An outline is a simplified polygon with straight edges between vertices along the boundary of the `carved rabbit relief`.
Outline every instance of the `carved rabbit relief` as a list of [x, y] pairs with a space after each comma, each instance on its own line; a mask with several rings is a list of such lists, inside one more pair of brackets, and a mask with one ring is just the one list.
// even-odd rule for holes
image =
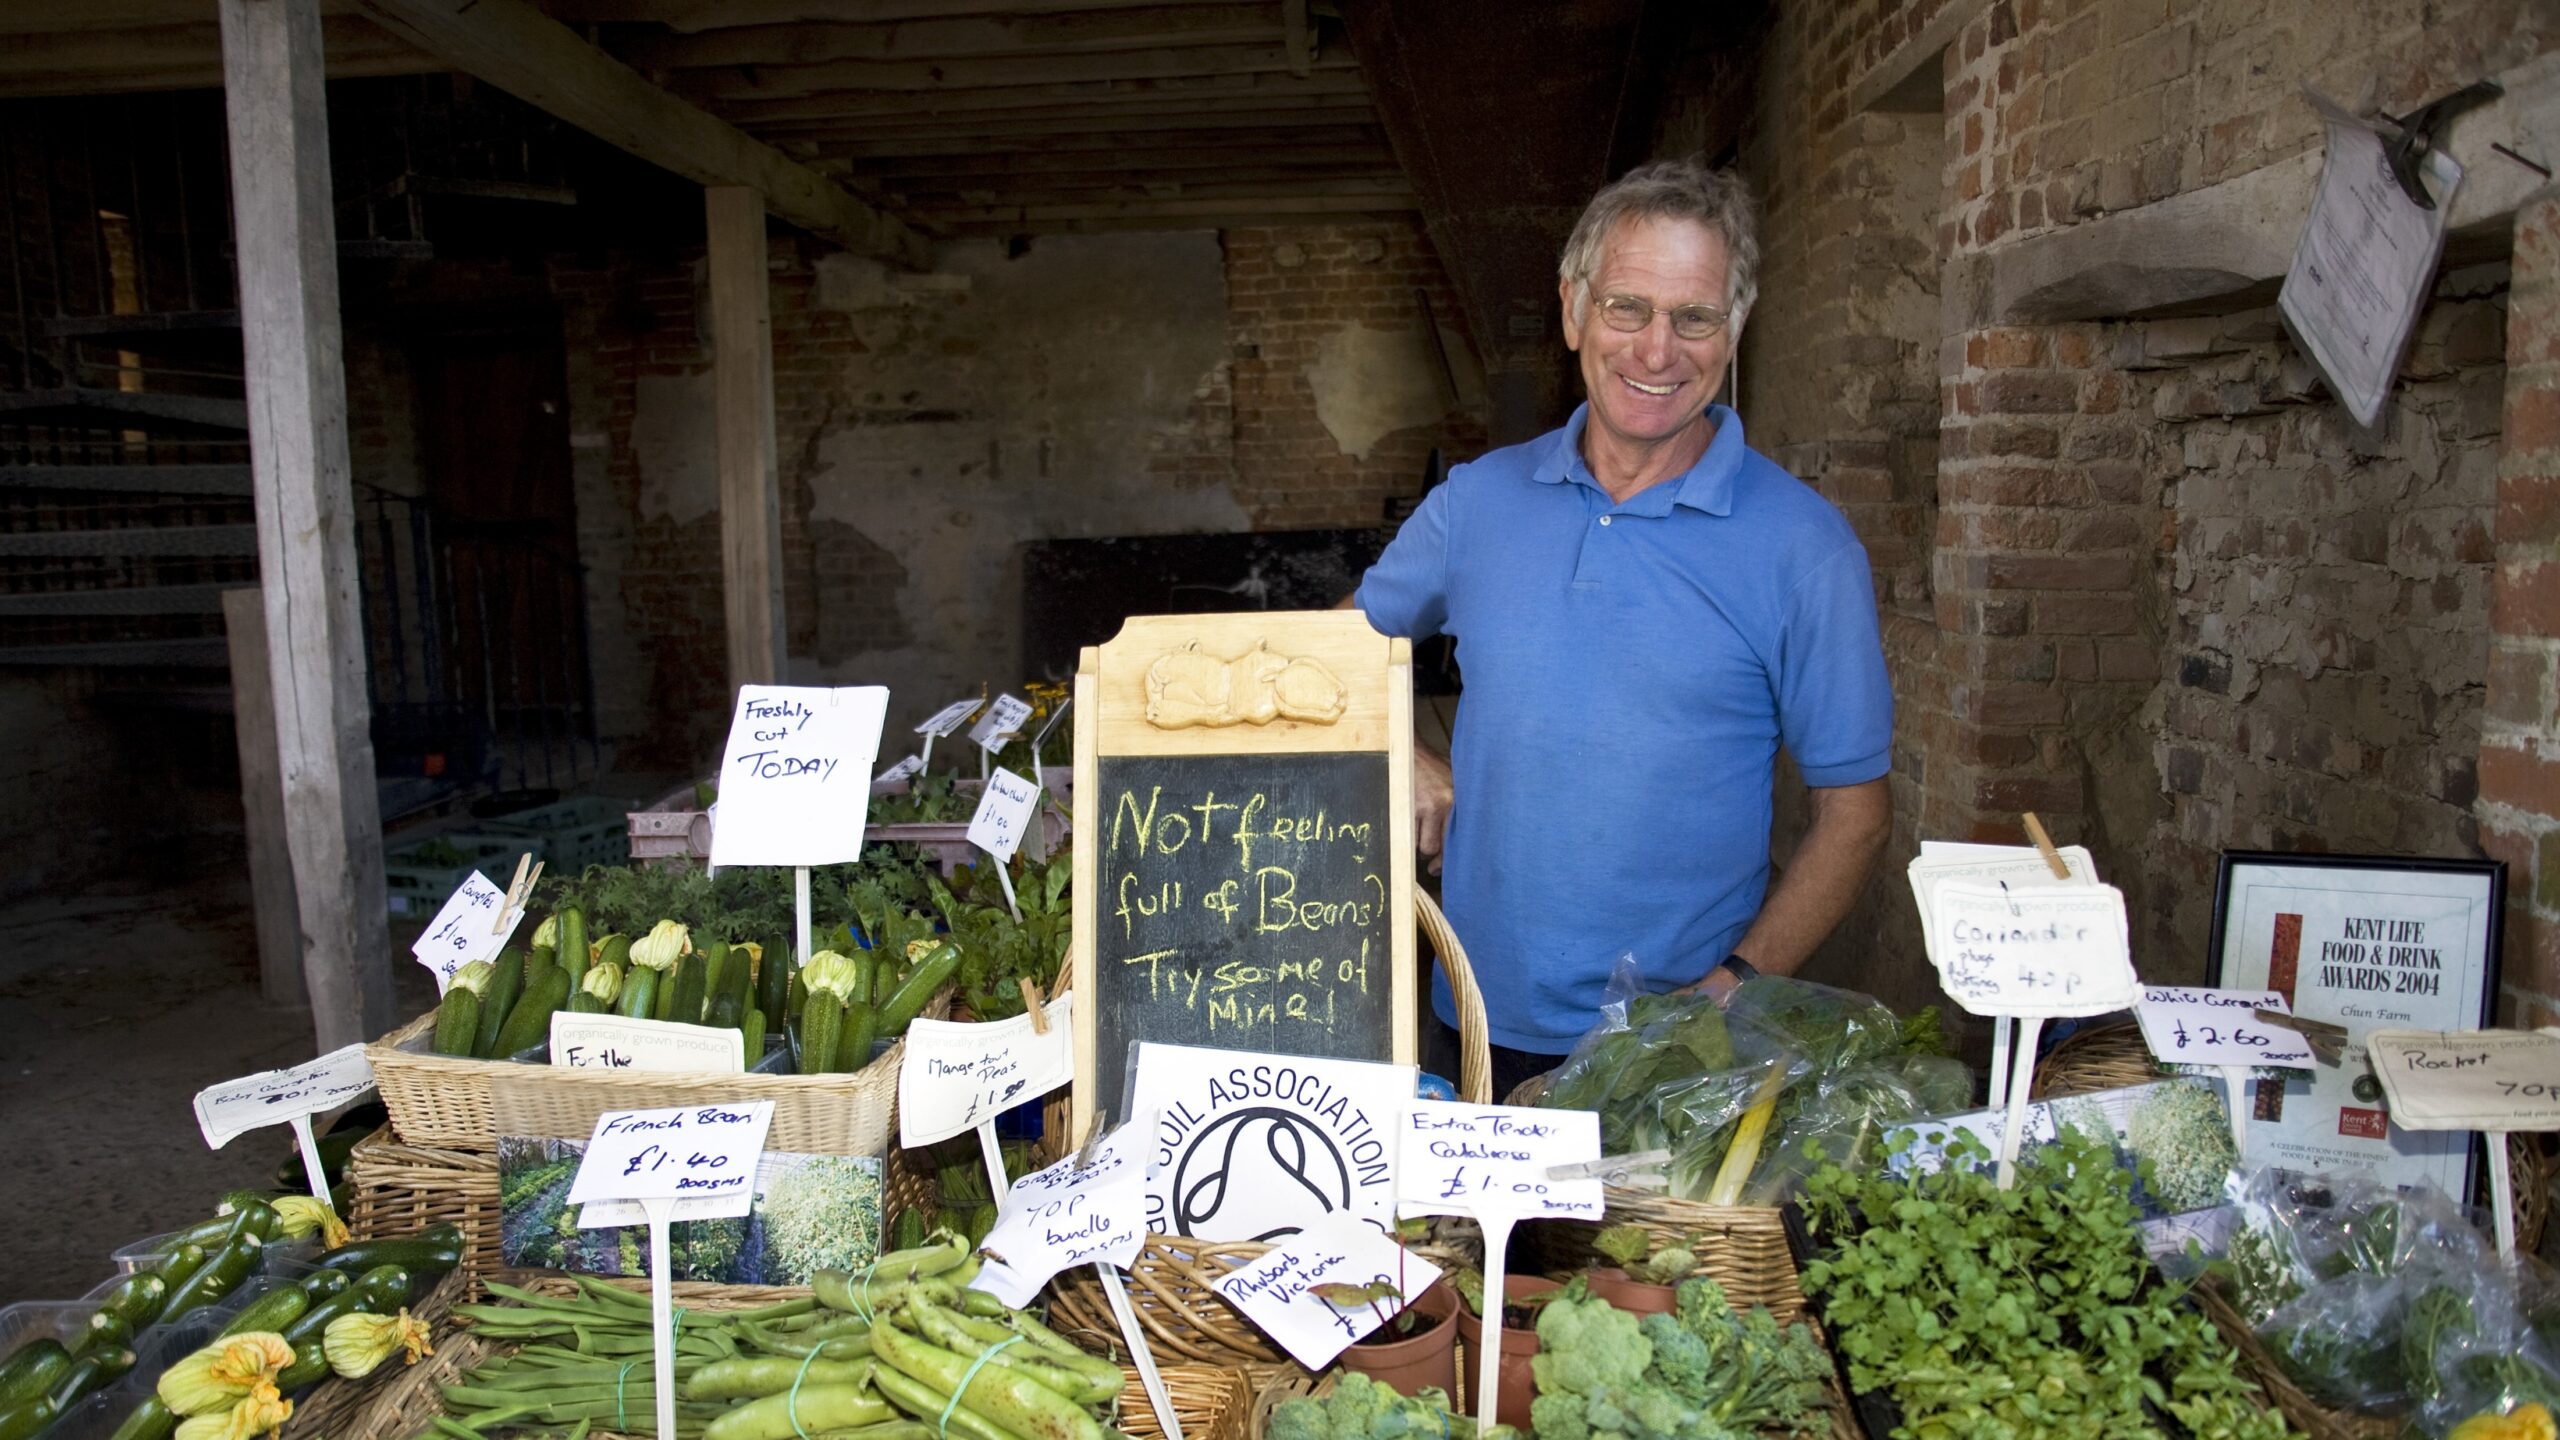
[[1148, 722], [1162, 729], [1268, 723], [1279, 718], [1328, 725], [1341, 719], [1347, 704], [1347, 688], [1325, 665], [1313, 659], [1284, 657], [1268, 650], [1267, 641], [1233, 660], [1202, 653], [1196, 640], [1180, 650], [1165, 653], [1152, 662], [1145, 677]]

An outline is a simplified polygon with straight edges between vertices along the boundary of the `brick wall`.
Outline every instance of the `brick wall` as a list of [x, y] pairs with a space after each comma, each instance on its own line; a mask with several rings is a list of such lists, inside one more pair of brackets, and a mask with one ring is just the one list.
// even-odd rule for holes
[[[907, 276], [788, 238], [775, 240], [770, 270], [787, 622], [795, 681], [891, 685], [894, 727], [959, 694], [1018, 679], [1019, 547], [1042, 538], [1378, 524], [1388, 497], [1417, 495], [1432, 447], [1462, 460], [1482, 447], [1477, 373], [1449, 287], [1415, 228], [1355, 224], [1187, 234], [1041, 238], [1020, 254], [989, 242], [948, 247], [935, 273]], [[600, 709], [627, 765], [680, 768], [702, 765], [725, 728], [722, 605], [701, 259], [689, 255], [559, 257], [549, 276], [568, 328], [573, 445]]]
[[2504, 453], [2499, 466], [2489, 532], [2496, 559], [2479, 766], [2479, 816], [2484, 847], [2508, 866], [2505, 992], [2514, 1003], [2514, 1024], [2533, 1026], [2560, 1023], [2560, 693], [2560, 448], [2560, 198], [2547, 194], [2520, 213], [2516, 222], [2503, 403]]

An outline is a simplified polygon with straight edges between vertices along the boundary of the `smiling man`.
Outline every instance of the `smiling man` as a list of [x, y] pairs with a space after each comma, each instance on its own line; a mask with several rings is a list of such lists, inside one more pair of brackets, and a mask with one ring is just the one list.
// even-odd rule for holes
[[[1555, 1063], [1596, 1020], [1615, 960], [1630, 953], [1650, 990], [1702, 987], [1720, 996], [1756, 970], [1793, 971], [1847, 912], [1888, 834], [1892, 708], [1865, 551], [1843, 515], [1748, 444], [1735, 411], [1713, 403], [1755, 296], [1757, 246], [1749, 197], [1738, 177], [1683, 161], [1642, 166], [1595, 196], [1569, 239], [1559, 267], [1564, 329], [1589, 397], [1560, 430], [1456, 468], [1406, 523], [1351, 600], [1385, 634], [1454, 636], [1465, 687], [1447, 762], [1416, 749], [1416, 834], [1443, 873], [1446, 908], [1483, 988], [1496, 1052], [1496, 1096]], [[1783, 746], [1811, 791], [1813, 823], [1773, 888], [1769, 850], [1776, 754]], [[1451, 998], [1435, 980], [1441, 1065], [1454, 1065]]]

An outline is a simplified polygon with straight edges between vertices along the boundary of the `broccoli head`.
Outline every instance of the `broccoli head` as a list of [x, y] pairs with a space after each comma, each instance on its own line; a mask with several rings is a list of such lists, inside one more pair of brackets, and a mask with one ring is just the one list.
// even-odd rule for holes
[[1462, 1429], [1453, 1423], [1446, 1393], [1430, 1386], [1410, 1398], [1357, 1372], [1344, 1373], [1333, 1392], [1320, 1399], [1291, 1399], [1274, 1408], [1266, 1433], [1269, 1440], [1442, 1440]]
[[1591, 1395], [1607, 1388], [1637, 1384], [1652, 1358], [1652, 1344], [1644, 1338], [1637, 1318], [1590, 1294], [1586, 1282], [1577, 1277], [1542, 1310], [1537, 1327], [1541, 1348], [1531, 1364], [1540, 1391], [1562, 1390]]

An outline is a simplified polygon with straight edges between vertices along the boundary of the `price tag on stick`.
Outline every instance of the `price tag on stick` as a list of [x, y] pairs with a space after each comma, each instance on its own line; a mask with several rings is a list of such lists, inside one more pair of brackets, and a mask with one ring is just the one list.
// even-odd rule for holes
[[2316, 1061], [2309, 1041], [2299, 1032], [2264, 1023], [2256, 1017], [2261, 1009], [2290, 1013], [2284, 995], [2275, 991], [2146, 986], [2135, 1012], [2152, 1055], [2164, 1063], [2218, 1067], [2226, 1090], [2234, 1145], [2245, 1145], [2249, 1071], [2259, 1065], [2314, 1069]]
[[469, 872], [412, 947], [413, 956], [435, 976], [440, 994], [449, 987], [453, 975], [466, 964], [491, 959], [502, 949], [525, 914], [521, 903], [510, 909], [505, 893], [477, 870]]
[[1075, 996], [1071, 991], [1045, 1004], [1046, 1033], [1041, 1033], [1028, 1014], [994, 1022], [960, 1023], [919, 1018], [909, 1023], [899, 1082], [901, 1144], [910, 1148], [926, 1145], [990, 1123], [1005, 1110], [1057, 1088], [1073, 1077], [1072, 1013]]
[[956, 701], [945, 707], [914, 728], [914, 733], [925, 737], [920, 757], [923, 764], [929, 764], [934, 741], [952, 733], [984, 704], [983, 700], [973, 698]]
[[2509, 1132], [2560, 1129], [2560, 1032], [2375, 1030], [2364, 1038], [2373, 1072], [2383, 1086], [2393, 1125], [2416, 1131], [2483, 1131], [2490, 1162], [2496, 1232], [2502, 1256], [2514, 1251], [2513, 1184], [2507, 1141]]
[[374, 1078], [361, 1043], [350, 1045], [294, 1067], [262, 1072], [206, 1088], [194, 1096], [194, 1111], [207, 1146], [217, 1150], [248, 1130], [281, 1123], [292, 1126], [313, 1196], [326, 1202], [329, 1188], [312, 1129], [310, 1117], [346, 1106], [374, 1088]]
[[1136, 1257], [1145, 1236], [1145, 1127], [1131, 1123], [1093, 1146], [1089, 1164], [1083, 1155], [1071, 1156], [1012, 1183], [1004, 1197], [999, 1218], [980, 1248], [985, 1262], [971, 1286], [1016, 1307], [1028, 1304], [1052, 1276], [1083, 1263], [1124, 1266]]
[[[1455, 1214], [1476, 1217], [1484, 1233], [1486, 1306], [1497, 1318], [1504, 1293], [1504, 1255], [1513, 1225], [1520, 1219], [1545, 1215], [1597, 1221], [1604, 1210], [1603, 1186], [1598, 1179], [1555, 1179], [1552, 1170], [1601, 1159], [1599, 1120], [1595, 1112], [1416, 1101], [1400, 1119], [1397, 1180], [1400, 1215]], [[1478, 1396], [1498, 1395], [1499, 1344], [1481, 1347]], [[1481, 1404], [1480, 1429], [1494, 1429], [1494, 1405]]]
[[1006, 692], [998, 696], [969, 732], [969, 738], [982, 749], [991, 752], [1002, 748], [1017, 736], [1022, 725], [1028, 721], [1033, 712], [1030, 703]]
[[1066, 715], [1072, 704], [1072, 698], [1062, 701], [1041, 728], [1032, 743], [1031, 754], [1034, 781], [1045, 788], [1045, 781], [1040, 754], [1050, 735]]
[[1008, 770], [997, 768], [987, 777], [980, 801], [967, 830], [967, 840], [996, 858], [999, 880], [1015, 922], [1022, 920], [1009, 875], [1009, 865], [1031, 823], [1035, 823], [1041, 787]]
[[1440, 1270], [1360, 1218], [1337, 1213], [1314, 1222], [1260, 1258], [1215, 1280], [1212, 1287], [1310, 1371], [1320, 1372], [1347, 1348], [1391, 1319], [1440, 1277]]
[[756, 1171], [773, 1115], [772, 1100], [683, 1106], [654, 1110], [610, 1112], [599, 1117], [571, 1187], [569, 1202], [581, 1205], [580, 1227], [623, 1222], [598, 1218], [615, 1207], [600, 1202], [637, 1201], [645, 1212], [649, 1234], [657, 1436], [676, 1436], [676, 1382], [668, 1227], [679, 1199], [703, 1207], [694, 1212], [708, 1218], [745, 1216], [752, 1210]]

